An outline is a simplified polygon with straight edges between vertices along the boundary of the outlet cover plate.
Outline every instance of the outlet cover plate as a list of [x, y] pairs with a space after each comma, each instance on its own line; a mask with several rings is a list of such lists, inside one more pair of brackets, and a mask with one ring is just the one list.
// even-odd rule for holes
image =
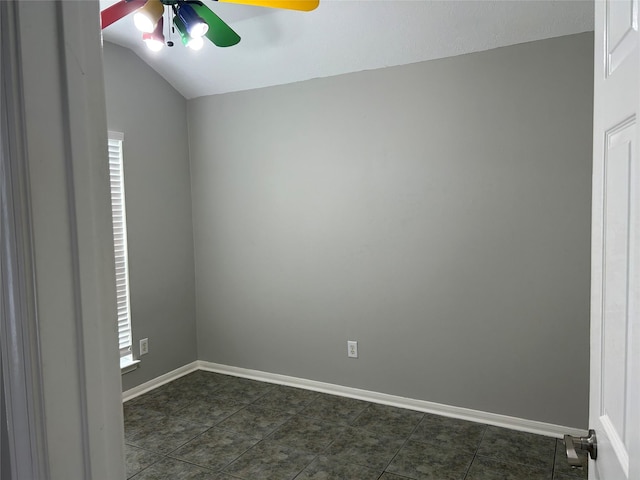
[[148, 338], [143, 338], [145, 339], [141, 339], [139, 345], [140, 356], [147, 354], [149, 350], [148, 342]]
[[353, 358], [358, 358], [358, 342], [356, 341], [349, 341], [347, 342], [348, 350], [348, 357]]

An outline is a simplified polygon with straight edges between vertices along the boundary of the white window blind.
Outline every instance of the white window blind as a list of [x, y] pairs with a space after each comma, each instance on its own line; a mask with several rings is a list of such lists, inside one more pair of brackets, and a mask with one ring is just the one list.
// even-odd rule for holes
[[129, 290], [128, 261], [126, 215], [122, 146], [123, 140], [123, 134], [116, 132], [109, 132], [108, 148], [113, 229], [117, 296], [117, 317], [121, 366], [129, 362], [133, 362]]

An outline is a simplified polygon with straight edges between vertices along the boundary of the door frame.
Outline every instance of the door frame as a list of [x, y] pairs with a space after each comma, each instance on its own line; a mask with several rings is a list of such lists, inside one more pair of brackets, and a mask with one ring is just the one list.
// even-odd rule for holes
[[78, 478], [111, 480], [125, 477], [121, 384], [117, 344], [115, 291], [108, 176], [107, 131], [98, 0], [83, 1], [0, 2], [2, 45], [2, 167], [3, 179], [0, 215], [2, 315], [2, 378], [6, 411], [11, 417], [4, 432], [9, 440], [0, 446], [3, 458], [10, 457], [11, 478]]
[[4, 46], [0, 55], [1, 68], [0, 127], [0, 194], [2, 207], [0, 211], [0, 243], [1, 247], [0, 278], [2, 293], [0, 300], [1, 321], [0, 326], [0, 357], [3, 399], [4, 436], [7, 443], [2, 449], [2, 464], [8, 464], [13, 478], [49, 478], [44, 415], [44, 404], [35, 290], [28, 178], [25, 146], [26, 142], [24, 124], [24, 101], [20, 75], [21, 65], [18, 25], [18, 10], [13, 2], [0, 2], [0, 43]]

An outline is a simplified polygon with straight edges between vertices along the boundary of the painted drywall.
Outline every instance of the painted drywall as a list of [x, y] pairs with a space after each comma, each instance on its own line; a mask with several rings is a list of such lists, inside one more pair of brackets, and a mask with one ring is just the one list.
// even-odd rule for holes
[[126, 390], [196, 360], [195, 302], [193, 240], [186, 105], [186, 100], [144, 62], [126, 48], [104, 42], [104, 62], [108, 128], [124, 133], [123, 154], [127, 217], [131, 312], [134, 356], [138, 358], [140, 338], [149, 338], [149, 353], [142, 358], [138, 369], [123, 375], [123, 389]]
[[[2, 367], [0, 369], [0, 478], [10, 478], [11, 474], [10, 455], [8, 432], [7, 416], [6, 413], [3, 373]], [[0, 367], [2, 366], [2, 361], [0, 357]]]
[[[587, 425], [590, 246], [590, 196], [592, 113], [592, 33], [534, 42], [468, 55], [245, 92], [199, 98], [188, 102], [195, 249], [198, 346], [199, 359], [584, 429]], [[347, 340], [359, 341], [359, 359], [347, 359]]]

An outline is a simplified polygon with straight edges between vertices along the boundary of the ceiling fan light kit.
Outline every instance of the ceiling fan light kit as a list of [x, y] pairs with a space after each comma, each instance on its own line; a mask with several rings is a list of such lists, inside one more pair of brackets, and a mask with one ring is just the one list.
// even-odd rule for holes
[[175, 12], [184, 25], [190, 37], [195, 38], [204, 36], [208, 30], [209, 26], [196, 12], [190, 4], [185, 4], [177, 8]]
[[199, 50], [203, 47], [204, 43], [201, 36], [194, 37], [189, 35], [187, 28], [179, 16], [174, 16], [173, 22], [179, 33], [183, 44], [184, 45], [194, 50]]
[[145, 33], [152, 33], [155, 29], [157, 24], [162, 17], [164, 12], [164, 5], [158, 0], [148, 0], [145, 5], [134, 14], [134, 23], [136, 27], [139, 30]]
[[142, 38], [145, 43], [149, 49], [156, 52], [161, 50], [165, 43], [165, 39], [164, 37], [163, 30], [164, 24], [162, 16], [157, 23], [154, 31], [150, 33], [144, 31]]
[[[195, 50], [201, 49], [204, 44], [203, 37], [207, 38], [218, 47], [230, 47], [240, 42], [240, 36], [200, 0], [122, 0], [101, 11], [101, 24], [103, 29], [127, 15], [134, 12], [134, 25], [143, 32], [143, 40], [147, 47], [154, 51], [160, 51], [165, 44], [163, 15], [165, 11], [165, 6], [169, 7], [169, 15], [173, 14], [173, 22], [180, 35], [183, 45]], [[218, 0], [223, 2], [255, 6], [303, 11], [312, 11], [319, 5], [319, 0]], [[173, 46], [173, 41], [167, 41], [167, 46]]]

